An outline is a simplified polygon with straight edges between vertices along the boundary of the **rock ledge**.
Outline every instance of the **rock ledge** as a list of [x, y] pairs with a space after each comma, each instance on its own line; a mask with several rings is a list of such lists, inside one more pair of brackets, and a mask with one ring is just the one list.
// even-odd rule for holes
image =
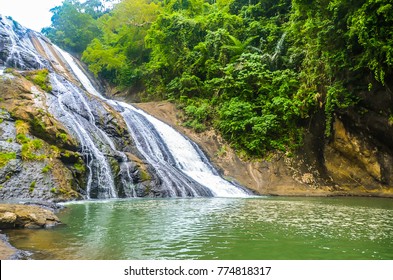
[[0, 204], [0, 229], [21, 228], [28, 228], [33, 229], [53, 227], [61, 223], [57, 216], [50, 210], [44, 209], [38, 206], [29, 205], [9, 204]]

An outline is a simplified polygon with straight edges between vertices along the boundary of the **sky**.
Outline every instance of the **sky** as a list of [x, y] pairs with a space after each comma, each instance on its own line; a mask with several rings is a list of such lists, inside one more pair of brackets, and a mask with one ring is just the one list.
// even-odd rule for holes
[[50, 9], [61, 4], [64, 0], [0, 0], [0, 14], [4, 16], [11, 16], [15, 20], [25, 27], [35, 30], [40, 32], [43, 27], [50, 26], [52, 13], [49, 12]]

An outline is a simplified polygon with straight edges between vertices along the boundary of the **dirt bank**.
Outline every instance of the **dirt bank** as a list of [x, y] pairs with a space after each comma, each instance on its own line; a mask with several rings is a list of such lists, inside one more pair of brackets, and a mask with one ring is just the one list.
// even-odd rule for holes
[[312, 189], [306, 184], [300, 183], [294, 180], [290, 171], [283, 158], [278, 156], [270, 160], [269, 162], [245, 161], [239, 158], [235, 152], [223, 138], [214, 131], [210, 130], [200, 133], [198, 133], [181, 125], [180, 112], [173, 103], [165, 102], [151, 102], [147, 103], [133, 104], [159, 119], [175, 128], [187, 136], [199, 145], [205, 152], [214, 164], [222, 173], [227, 179], [236, 181], [260, 194], [279, 195], [325, 195], [329, 194], [329, 189]]
[[321, 180], [317, 171], [311, 166], [306, 164], [295, 158], [289, 158], [282, 154], [273, 155], [269, 160], [251, 161], [244, 160], [238, 157], [235, 152], [224, 139], [213, 130], [198, 133], [181, 125], [181, 113], [174, 104], [167, 102], [149, 102], [147, 103], [138, 103], [134, 105], [173, 127], [184, 134], [195, 142], [202, 148], [213, 163], [222, 173], [227, 179], [236, 181], [262, 195], [301, 196], [345, 196], [349, 195], [360, 196], [370, 196], [393, 197], [393, 191], [388, 188], [365, 189], [362, 185], [349, 187], [344, 185], [339, 185]]

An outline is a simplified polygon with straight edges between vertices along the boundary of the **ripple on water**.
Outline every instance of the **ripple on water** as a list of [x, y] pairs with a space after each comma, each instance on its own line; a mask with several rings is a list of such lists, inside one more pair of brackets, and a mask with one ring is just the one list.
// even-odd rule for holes
[[[47, 253], [48, 258], [90, 259], [393, 259], [393, 200], [306, 198], [270, 198], [226, 199], [222, 198], [194, 199], [139, 199], [112, 201], [86, 202], [68, 205], [59, 217], [68, 225], [47, 231], [34, 231], [21, 239], [21, 234], [11, 233], [11, 241], [20, 248], [39, 250]], [[45, 254], [41, 254], [36, 258], [44, 258]]]

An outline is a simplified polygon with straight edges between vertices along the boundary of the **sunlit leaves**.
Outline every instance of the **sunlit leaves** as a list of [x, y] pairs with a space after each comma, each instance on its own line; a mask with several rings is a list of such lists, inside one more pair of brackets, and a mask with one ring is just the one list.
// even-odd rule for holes
[[90, 1], [84, 5], [74, 0], [65, 0], [62, 5], [51, 9], [52, 14], [53, 13], [51, 26], [42, 30], [43, 33], [55, 43], [67, 50], [77, 53], [82, 53], [90, 42], [100, 33], [93, 16], [85, 11], [88, 3], [92, 4], [94, 2]]
[[83, 55], [83, 60], [89, 64], [89, 68], [96, 76], [100, 73], [105, 70], [110, 71], [115, 71], [124, 67], [126, 60], [125, 56], [122, 49], [113, 47], [109, 48], [102, 44], [102, 42], [98, 39], [94, 39], [92, 43], [88, 46]]
[[[393, 56], [393, 4], [388, 0], [215, 0], [168, 0], [162, 1], [140, 0], [123, 0], [109, 13], [100, 13], [100, 0], [85, 1], [92, 9], [82, 8], [76, 1], [66, 0], [62, 7], [54, 9], [54, 23], [70, 26], [69, 30], [60, 28], [47, 30], [47, 34], [70, 48], [80, 47], [95, 36], [84, 52], [83, 58], [93, 72], [114, 85], [129, 88], [137, 84], [152, 98], [174, 100], [184, 111], [185, 125], [200, 131], [213, 124], [235, 148], [253, 156], [260, 156], [272, 149], [286, 150], [292, 149], [301, 143], [302, 129], [314, 114], [325, 115], [325, 136], [329, 138], [334, 115], [356, 104], [359, 91], [369, 91], [375, 83], [383, 83], [392, 76]], [[67, 8], [66, 13], [77, 25], [68, 22], [62, 13]], [[91, 21], [99, 31], [98, 35], [89, 28]], [[80, 41], [77, 36], [85, 36]]]
[[90, 70], [97, 75], [99, 75], [112, 83], [122, 87], [135, 85], [139, 83], [141, 78], [143, 65], [148, 59], [149, 52], [145, 45], [145, 37], [147, 31], [155, 20], [159, 13], [160, 5], [146, 0], [124, 0], [116, 5], [112, 12], [100, 18], [98, 22], [102, 35], [94, 40], [87, 48], [83, 54], [83, 60], [88, 63]]

